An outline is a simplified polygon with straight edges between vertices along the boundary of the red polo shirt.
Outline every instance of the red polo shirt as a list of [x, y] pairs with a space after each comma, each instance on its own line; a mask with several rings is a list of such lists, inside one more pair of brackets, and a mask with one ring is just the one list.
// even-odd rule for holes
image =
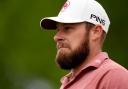
[[[71, 73], [63, 77], [61, 80], [62, 85], [61, 85], [60, 89], [128, 89], [128, 70], [127, 70], [123, 67], [110, 59], [109, 58], [107, 54], [108, 53], [102, 52], [98, 54], [94, 59], [94, 61], [89, 64], [84, 66], [79, 73], [75, 74], [74, 75], [71, 71]], [[73, 75], [72, 79], [71, 77], [70, 79], [70, 75]]]

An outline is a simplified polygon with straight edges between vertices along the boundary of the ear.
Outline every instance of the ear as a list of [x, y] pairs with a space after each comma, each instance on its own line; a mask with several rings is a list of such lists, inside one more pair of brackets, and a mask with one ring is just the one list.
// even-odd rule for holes
[[95, 27], [90, 30], [91, 31], [90, 34], [90, 39], [93, 41], [100, 39], [101, 36], [103, 31], [102, 27], [100, 25], [96, 25]]

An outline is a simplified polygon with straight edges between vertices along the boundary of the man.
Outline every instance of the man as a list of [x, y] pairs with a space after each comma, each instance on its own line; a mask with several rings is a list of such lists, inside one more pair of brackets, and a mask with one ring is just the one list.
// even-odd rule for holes
[[56, 29], [57, 31], [56, 36], [55, 34], [54, 39], [57, 44], [57, 50], [56, 61], [59, 67], [63, 69], [70, 70], [71, 70], [71, 72], [62, 78], [61, 81], [62, 85], [61, 85], [60, 89], [128, 89], [128, 83], [127, 85], [128, 79], [128, 71], [123, 67], [109, 58], [106, 52], [102, 52], [102, 48], [104, 41], [105, 38], [109, 28], [110, 22], [108, 17], [107, 14], [104, 9], [97, 1], [93, 0], [67, 0], [60, 12], [58, 16], [54, 17], [47, 17], [41, 20], [41, 27], [42, 27], [46, 29]]

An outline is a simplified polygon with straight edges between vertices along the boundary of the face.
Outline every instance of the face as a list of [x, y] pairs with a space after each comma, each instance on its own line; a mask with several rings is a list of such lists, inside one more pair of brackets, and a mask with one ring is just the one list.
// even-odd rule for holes
[[57, 48], [56, 61], [59, 66], [63, 69], [72, 69], [78, 66], [85, 60], [86, 60], [86, 58], [89, 54], [89, 31], [86, 30], [86, 24], [84, 23], [70, 24], [66, 24], [58, 23], [57, 26], [57, 32], [55, 36], [54, 35], [54, 39], [57, 44]]

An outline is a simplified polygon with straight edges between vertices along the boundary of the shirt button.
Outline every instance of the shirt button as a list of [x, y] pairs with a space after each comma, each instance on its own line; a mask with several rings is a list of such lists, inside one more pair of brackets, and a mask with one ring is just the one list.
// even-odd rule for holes
[[68, 77], [65, 77], [63, 81], [64, 84], [68, 82], [69, 81]]
[[98, 64], [100, 64], [102, 62], [99, 60], [94, 61]]

